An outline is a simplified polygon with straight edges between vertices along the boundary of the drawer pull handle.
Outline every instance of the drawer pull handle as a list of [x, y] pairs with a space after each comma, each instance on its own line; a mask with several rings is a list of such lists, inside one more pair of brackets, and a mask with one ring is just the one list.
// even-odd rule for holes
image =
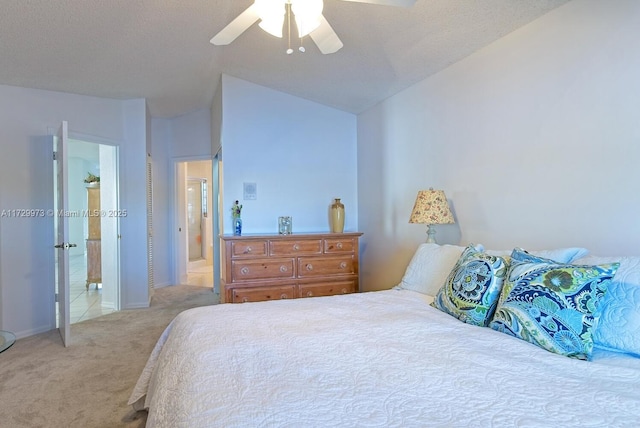
[[298, 251], [300, 248], [299, 243], [298, 245], [297, 243], [293, 245], [293, 249], [294, 251]]
[[312, 263], [311, 265], [310, 263], [306, 265], [306, 270], [308, 271], [312, 271], [313, 269]]
[[308, 291], [306, 294], [307, 297], [313, 297], [313, 293], [312, 291]]
[[247, 254], [252, 252], [252, 248], [250, 247], [248, 247], [246, 248], [244, 253]]
[[281, 293], [280, 299], [286, 299], [288, 298], [287, 294], [283, 293], [282, 295]]
[[249, 272], [249, 268], [247, 267], [243, 267], [242, 269], [241, 267], [240, 273], [243, 275], [247, 275]]
[[343, 246], [342, 242], [338, 242], [336, 245], [336, 246], [338, 249], [342, 249], [343, 247]]
[[342, 294], [346, 294], [348, 293], [346, 288], [344, 288], [341, 290]]
[[288, 271], [288, 270], [287, 266], [283, 265], [281, 265], [280, 268], [280, 272], [284, 272], [283, 273]]
[[243, 297], [242, 299], [242, 303], [245, 303], [249, 301], [247, 297]]
[[341, 262], [339, 266], [340, 266], [341, 269], [345, 269], [347, 267], [347, 263], [343, 261], [344, 262]]

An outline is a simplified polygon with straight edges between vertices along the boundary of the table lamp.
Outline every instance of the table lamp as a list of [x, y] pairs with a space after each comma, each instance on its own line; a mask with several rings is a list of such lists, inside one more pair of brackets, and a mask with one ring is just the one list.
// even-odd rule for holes
[[428, 189], [430, 190], [420, 190], [417, 195], [416, 200], [408, 223], [428, 224], [427, 236], [427, 243], [437, 243], [435, 237], [436, 231], [432, 226], [436, 224], [453, 224], [455, 222], [445, 195], [444, 191], [440, 190]]

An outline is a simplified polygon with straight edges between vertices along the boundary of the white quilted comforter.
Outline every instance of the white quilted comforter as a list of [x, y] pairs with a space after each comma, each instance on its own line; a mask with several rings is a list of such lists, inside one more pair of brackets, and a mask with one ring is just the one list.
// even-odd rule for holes
[[131, 396], [129, 404], [149, 409], [147, 427], [492, 427], [637, 427], [640, 423], [640, 359], [601, 354], [592, 363], [559, 356], [490, 329], [468, 325], [429, 306], [421, 294], [403, 289], [340, 296], [204, 307], [182, 312], [167, 328], [159, 340]]

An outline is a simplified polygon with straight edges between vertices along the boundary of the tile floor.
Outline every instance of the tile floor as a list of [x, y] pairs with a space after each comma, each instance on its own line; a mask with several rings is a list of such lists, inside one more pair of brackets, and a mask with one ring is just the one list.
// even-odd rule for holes
[[[112, 309], [102, 307], [102, 286], [97, 286], [92, 283], [87, 291], [86, 285], [86, 255], [70, 255], [69, 271], [70, 285], [70, 320], [71, 324], [105, 315], [113, 312]], [[213, 266], [209, 266], [193, 267], [189, 270], [187, 283], [190, 285], [200, 286], [213, 288]]]
[[190, 264], [188, 268], [187, 279], [187, 285], [201, 286], [206, 287], [213, 288], [213, 266], [211, 265], [198, 266], [197, 264]]
[[89, 319], [112, 313], [113, 309], [103, 308], [101, 303], [102, 299], [102, 290], [101, 285], [97, 288], [95, 284], [91, 284], [88, 291], [86, 287], [86, 255], [74, 255], [70, 257], [69, 279], [70, 277], [70, 320], [72, 324]]

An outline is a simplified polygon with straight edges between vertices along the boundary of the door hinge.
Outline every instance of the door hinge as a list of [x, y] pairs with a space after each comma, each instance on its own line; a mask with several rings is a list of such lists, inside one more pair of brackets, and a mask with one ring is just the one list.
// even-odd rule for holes
[[53, 160], [57, 160], [57, 151], [54, 151], [53, 154]]
[[59, 294], [57, 293], [55, 293], [55, 302], [58, 303], [59, 301]]

